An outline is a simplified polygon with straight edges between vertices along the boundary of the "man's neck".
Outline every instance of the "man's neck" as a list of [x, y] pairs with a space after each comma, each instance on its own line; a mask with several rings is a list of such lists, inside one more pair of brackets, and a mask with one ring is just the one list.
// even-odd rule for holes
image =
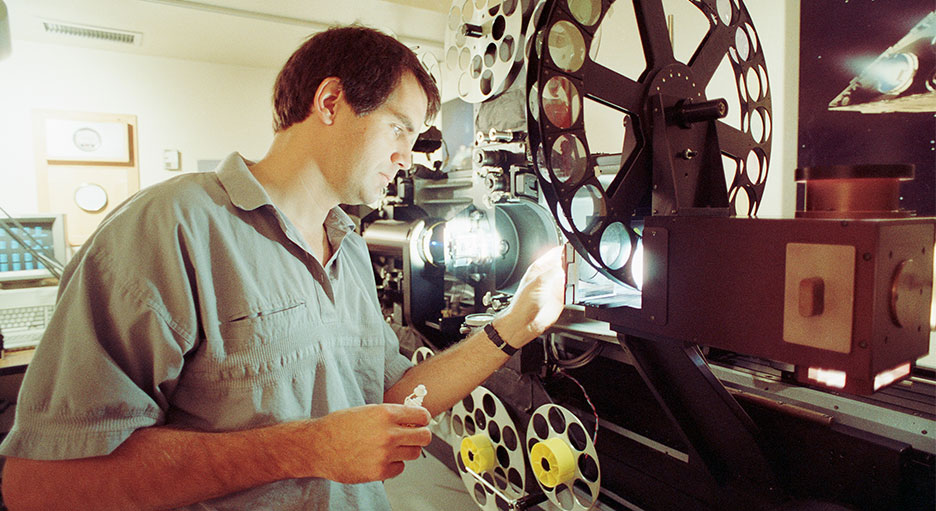
[[337, 198], [331, 196], [330, 190], [313, 158], [309, 154], [287, 149], [291, 144], [289, 131], [275, 135], [273, 144], [265, 157], [250, 167], [252, 173], [271, 198], [273, 202], [290, 220], [298, 229], [313, 252], [323, 265], [327, 262], [331, 252], [325, 231], [324, 222], [330, 210], [338, 204]]

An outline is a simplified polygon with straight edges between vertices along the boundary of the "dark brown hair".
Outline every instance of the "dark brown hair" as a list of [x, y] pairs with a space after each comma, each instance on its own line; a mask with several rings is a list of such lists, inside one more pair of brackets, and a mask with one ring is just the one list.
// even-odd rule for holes
[[382, 106], [406, 72], [412, 73], [428, 98], [427, 121], [434, 118], [440, 107], [440, 96], [435, 82], [419, 62], [412, 50], [392, 37], [367, 27], [355, 25], [344, 27], [333, 27], [310, 37], [289, 59], [277, 77], [274, 87], [274, 131], [278, 132], [306, 119], [310, 113], [314, 96], [321, 82], [327, 77], [337, 77], [348, 102], [356, 114], [364, 115]]

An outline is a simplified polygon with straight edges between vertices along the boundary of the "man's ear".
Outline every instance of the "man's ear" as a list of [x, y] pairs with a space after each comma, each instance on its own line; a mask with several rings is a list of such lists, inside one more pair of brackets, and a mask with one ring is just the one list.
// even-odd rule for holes
[[323, 124], [330, 125], [334, 123], [339, 103], [343, 98], [343, 92], [340, 80], [336, 77], [328, 77], [323, 79], [316, 91], [311, 108], [310, 115], [315, 115]]

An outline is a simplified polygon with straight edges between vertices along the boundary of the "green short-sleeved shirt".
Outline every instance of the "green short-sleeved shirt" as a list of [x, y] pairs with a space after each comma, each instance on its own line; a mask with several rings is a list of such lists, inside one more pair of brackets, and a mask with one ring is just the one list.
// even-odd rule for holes
[[[380, 313], [367, 249], [348, 216], [336, 207], [328, 216], [325, 228], [335, 254], [324, 268], [311, 253], [295, 227], [274, 205], [237, 153], [228, 156], [214, 173], [185, 174], [140, 191], [107, 218], [68, 265], [60, 285], [58, 305], [22, 384], [13, 428], [0, 447], [1, 455], [38, 459], [69, 459], [109, 454], [137, 428], [165, 424], [205, 431], [231, 431], [318, 416], [349, 407], [381, 402], [384, 393], [412, 364], [398, 352], [398, 341]], [[188, 508], [226, 510], [389, 509], [382, 483], [344, 485], [320, 479], [284, 480]]]

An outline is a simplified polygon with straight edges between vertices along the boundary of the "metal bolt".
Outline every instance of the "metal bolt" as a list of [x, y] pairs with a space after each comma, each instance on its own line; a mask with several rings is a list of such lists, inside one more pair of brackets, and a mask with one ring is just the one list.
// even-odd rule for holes
[[690, 148], [687, 148], [681, 152], [680, 155], [683, 159], [688, 160], [690, 160], [695, 157], [698, 153]]
[[863, 254], [862, 258], [866, 261], [871, 261], [872, 257], [872, 254], [867, 252]]
[[859, 343], [859, 347], [865, 349], [868, 347], [868, 343], [865, 341], [860, 341]]

